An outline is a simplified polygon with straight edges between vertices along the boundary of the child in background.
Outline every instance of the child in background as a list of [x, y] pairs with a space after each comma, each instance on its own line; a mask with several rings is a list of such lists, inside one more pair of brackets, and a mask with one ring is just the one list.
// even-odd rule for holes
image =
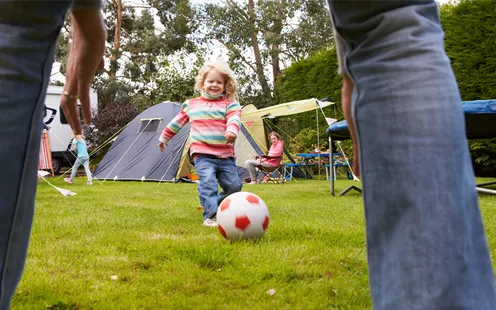
[[92, 179], [91, 172], [89, 168], [89, 154], [88, 154], [86, 142], [81, 135], [76, 135], [72, 141], [73, 147], [77, 153], [77, 158], [73, 166], [70, 178], [64, 178], [64, 181], [70, 184], [72, 184], [76, 175], [78, 169], [81, 164], [84, 166], [87, 177], [87, 185], [92, 185]]
[[[162, 153], [169, 140], [190, 121], [190, 152], [194, 159], [195, 167], [200, 181], [198, 187], [200, 203], [204, 207], [203, 214], [203, 226], [217, 226], [216, 217], [217, 208], [224, 198], [233, 193], [241, 191], [242, 185], [235, 162], [234, 143], [240, 127], [241, 107], [236, 100], [237, 95], [236, 91], [237, 83], [229, 66], [221, 60], [204, 65], [201, 69], [196, 79], [195, 90], [201, 92], [201, 97], [190, 99], [183, 103], [181, 112], [166, 126], [159, 139], [158, 147]], [[222, 190], [219, 194], [218, 188], [219, 184]]]

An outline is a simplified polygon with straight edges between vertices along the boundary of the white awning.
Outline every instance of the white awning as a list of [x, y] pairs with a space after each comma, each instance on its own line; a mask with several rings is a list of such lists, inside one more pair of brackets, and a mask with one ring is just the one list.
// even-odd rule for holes
[[255, 121], [261, 118], [272, 118], [296, 114], [314, 110], [319, 108], [323, 108], [328, 106], [334, 104], [334, 102], [326, 101], [320, 101], [317, 99], [314, 98], [310, 99], [295, 101], [281, 104], [257, 110], [245, 111], [242, 112], [241, 120], [244, 122], [249, 121]]

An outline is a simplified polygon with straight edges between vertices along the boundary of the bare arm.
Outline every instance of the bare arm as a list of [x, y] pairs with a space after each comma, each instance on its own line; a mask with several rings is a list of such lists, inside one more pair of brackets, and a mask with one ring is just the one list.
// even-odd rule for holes
[[61, 101], [61, 105], [68, 121], [75, 134], [81, 134], [81, 122], [78, 111], [77, 100], [79, 98], [86, 124], [91, 122], [91, 112], [89, 94], [90, 85], [93, 81], [94, 75], [97, 69], [103, 69], [103, 55], [107, 33], [101, 12], [99, 6], [76, 10], [71, 13], [72, 31], [72, 43], [69, 54], [66, 73], [66, 83]]
[[349, 130], [352, 139], [353, 145], [353, 168], [355, 175], [360, 176], [359, 155], [359, 150], [358, 141], [355, 129], [355, 125], [352, 116], [351, 107], [352, 109], [352, 94], [354, 87], [354, 83], [349, 76], [345, 74], [343, 77], [343, 84], [341, 92], [341, 98], [343, 111]]

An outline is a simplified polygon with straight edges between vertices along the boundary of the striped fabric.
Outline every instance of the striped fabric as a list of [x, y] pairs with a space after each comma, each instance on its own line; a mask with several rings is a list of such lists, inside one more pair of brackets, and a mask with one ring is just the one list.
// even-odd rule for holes
[[225, 133], [230, 132], [237, 135], [240, 127], [241, 105], [237, 102], [226, 99], [208, 100], [202, 97], [187, 100], [183, 103], [181, 112], [173, 119], [163, 131], [159, 141], [166, 143], [189, 122], [191, 123], [190, 138], [190, 149], [191, 155], [198, 154], [205, 154], [217, 156], [222, 158], [235, 157], [233, 144], [226, 144]]
[[50, 142], [48, 134], [48, 132], [45, 128], [42, 133], [41, 140], [40, 151], [38, 163], [38, 170], [51, 170], [53, 176], [54, 173], [52, 165], [52, 160], [50, 148]]

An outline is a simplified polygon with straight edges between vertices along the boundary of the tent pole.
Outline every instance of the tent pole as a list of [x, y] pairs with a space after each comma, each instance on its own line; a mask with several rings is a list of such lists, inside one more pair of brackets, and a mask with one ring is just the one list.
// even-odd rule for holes
[[331, 134], [329, 134], [329, 167], [330, 185], [330, 191], [332, 196], [335, 196], [334, 185], [334, 178], [333, 159], [333, 148], [332, 143]]
[[[316, 119], [317, 137], [317, 151], [318, 167], [319, 181], [321, 178], [321, 169], [320, 152], [320, 147], [319, 132], [319, 128], [318, 113], [318, 109], [316, 109]], [[318, 101], [317, 104], [318, 106]]]

